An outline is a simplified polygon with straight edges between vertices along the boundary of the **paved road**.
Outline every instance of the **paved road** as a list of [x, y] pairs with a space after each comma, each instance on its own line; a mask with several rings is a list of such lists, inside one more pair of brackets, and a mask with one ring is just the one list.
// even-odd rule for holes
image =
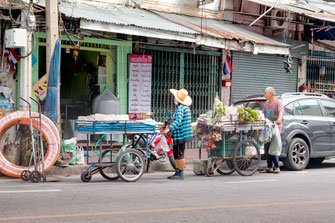
[[99, 176], [94, 176], [90, 183], [81, 183], [79, 176], [65, 177], [49, 177], [50, 182], [34, 184], [4, 177], [0, 178], [0, 222], [132, 222], [174, 222], [246, 222], [250, 223], [271, 222], [335, 222], [335, 162], [327, 162], [318, 167], [311, 168], [300, 172], [282, 171], [279, 175], [271, 174], [256, 174], [250, 177], [244, 177], [234, 174], [227, 176], [216, 175], [210, 178], [203, 176], [195, 176], [191, 170], [186, 170], [186, 179], [182, 181], [169, 181], [165, 178], [171, 174], [166, 172], [147, 174], [139, 181], [134, 183], [126, 183], [119, 180], [109, 183]]

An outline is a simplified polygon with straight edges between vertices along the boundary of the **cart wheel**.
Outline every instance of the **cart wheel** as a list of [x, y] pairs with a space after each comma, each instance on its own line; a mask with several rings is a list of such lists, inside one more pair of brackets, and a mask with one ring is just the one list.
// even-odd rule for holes
[[223, 163], [221, 167], [217, 169], [217, 172], [222, 175], [228, 175], [232, 174], [235, 170], [235, 169], [232, 159], [228, 159], [222, 160], [218, 159], [215, 164], [215, 168], [220, 164], [219, 160]]
[[[117, 172], [115, 163], [112, 163], [111, 161], [111, 157], [108, 157], [107, 159], [108, 152], [111, 156], [111, 151], [109, 150], [107, 150], [102, 153], [102, 162], [111, 162], [111, 164], [105, 167], [100, 168], [99, 172], [105, 179], [110, 180], [115, 180], [119, 178], [119, 176]], [[106, 155], [106, 159], [105, 157]]]
[[22, 171], [20, 176], [23, 181], [29, 181], [30, 177], [30, 171], [29, 170], [26, 170]]
[[214, 175], [213, 168], [213, 164], [216, 163], [211, 160], [208, 160], [208, 164], [206, 169], [205, 171], [205, 175], [208, 177], [210, 177]]
[[143, 157], [143, 154], [139, 151], [134, 149], [130, 149], [125, 151], [119, 155], [117, 159], [116, 166], [117, 172], [121, 179], [127, 182], [134, 182], [141, 178], [144, 172], [145, 164]]
[[243, 140], [237, 144], [234, 150], [233, 157], [233, 163], [236, 170], [240, 175], [245, 176], [250, 176], [252, 175], [258, 170], [261, 158], [260, 152], [258, 147], [256, 143], [252, 140]]
[[39, 183], [37, 182], [41, 181], [41, 173], [38, 171], [35, 171], [31, 172], [29, 177], [30, 181], [34, 183]]
[[88, 171], [84, 171], [81, 175], [81, 180], [84, 182], [89, 182], [91, 180], [92, 176], [90, 176]]

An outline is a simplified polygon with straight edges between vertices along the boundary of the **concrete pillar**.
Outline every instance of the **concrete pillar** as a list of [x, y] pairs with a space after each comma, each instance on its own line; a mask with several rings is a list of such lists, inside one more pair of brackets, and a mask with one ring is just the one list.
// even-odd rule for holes
[[308, 85], [307, 84], [306, 82], [307, 68], [307, 56], [303, 56], [301, 59], [301, 63], [299, 65], [298, 69], [297, 86], [297, 90], [299, 91], [300, 86], [304, 84]]

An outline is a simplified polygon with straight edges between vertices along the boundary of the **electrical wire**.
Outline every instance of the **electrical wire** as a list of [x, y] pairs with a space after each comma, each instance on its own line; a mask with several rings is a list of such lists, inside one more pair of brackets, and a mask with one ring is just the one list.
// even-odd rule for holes
[[[28, 11], [24, 18], [21, 22], [17, 22], [13, 17], [12, 12], [12, 0], [9, 0], [9, 11], [10, 17], [13, 22], [18, 25], [22, 25], [23, 23], [28, 21], [28, 17], [30, 14], [33, 3], [33, 0], [30, 0], [28, 8]], [[29, 57], [33, 52], [36, 46], [35, 36], [33, 30], [32, 32], [32, 36], [33, 46], [31, 50], [28, 54], [21, 56], [23, 55], [18, 55], [18, 57], [23, 58]]]
[[15, 24], [20, 25], [24, 23], [25, 22], [27, 22], [29, 14], [30, 14], [31, 9], [33, 2], [33, 0], [30, 0], [30, 1], [27, 14], [23, 20], [22, 22], [18, 22], [13, 18], [12, 13], [12, 0], [9, 0], [9, 14], [11, 19]]
[[18, 55], [18, 57], [22, 58], [26, 58], [30, 56], [34, 52], [36, 45], [35, 36], [33, 30], [32, 32], [32, 36], [33, 46], [30, 52], [27, 54], [23, 56], [22, 55]]
[[62, 16], [60, 11], [58, 7], [59, 15], [59, 17], [60, 23], [63, 28], [66, 35], [71, 42], [73, 46], [77, 47], [78, 45], [79, 47], [79, 37], [75, 35], [72, 36], [76, 39], [76, 44], [72, 39], [71, 37], [70, 39], [70, 36], [66, 28], [62, 19]]

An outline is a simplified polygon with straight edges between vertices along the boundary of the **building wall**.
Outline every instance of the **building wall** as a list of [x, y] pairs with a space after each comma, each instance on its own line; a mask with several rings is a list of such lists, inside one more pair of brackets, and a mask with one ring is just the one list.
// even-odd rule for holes
[[[276, 38], [283, 37], [285, 33], [285, 29], [277, 29], [269, 26], [265, 23], [271, 23], [268, 18], [264, 17], [258, 21], [252, 26], [248, 26], [256, 20], [261, 13], [261, 5], [245, 0], [242, 7], [242, 0], [226, 0], [225, 6], [225, 10], [228, 10], [228, 12], [225, 12], [225, 19], [234, 23], [244, 28], [262, 35], [269, 37], [274, 37]], [[287, 35], [287, 39], [302, 40], [302, 36], [304, 29], [304, 25], [291, 22], [289, 26], [289, 34]], [[300, 21], [302, 17], [293, 13], [289, 15], [291, 19]], [[235, 13], [230, 12], [234, 11]], [[275, 9], [271, 10], [274, 11]]]

